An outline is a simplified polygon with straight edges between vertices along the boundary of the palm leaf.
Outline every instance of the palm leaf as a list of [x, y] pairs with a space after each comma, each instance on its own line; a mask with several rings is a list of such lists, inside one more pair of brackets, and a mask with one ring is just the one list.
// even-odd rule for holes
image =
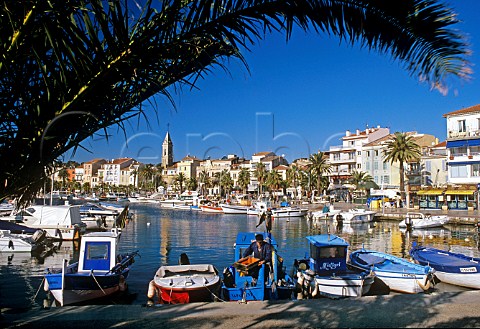
[[43, 185], [43, 181], [57, 158], [96, 132], [117, 123], [122, 130], [124, 119], [143, 114], [142, 103], [158, 93], [172, 100], [167, 88], [186, 86], [191, 88], [215, 66], [228, 70], [223, 59], [234, 56], [246, 64], [241, 53], [273, 31], [283, 31], [289, 39], [294, 27], [334, 35], [344, 42], [355, 43], [387, 54], [400, 61], [411, 74], [440, 89], [449, 77], [467, 78], [470, 73], [468, 59], [468, 46], [462, 34], [452, 28], [457, 22], [453, 11], [433, 0], [388, 0], [248, 1], [244, 0], [206, 1], [163, 1], [159, 4], [150, 0], [143, 1], [139, 6], [137, 1], [121, 0], [27, 0], [23, 1], [5, 0], [0, 3], [0, 92], [2, 99], [2, 117], [0, 121], [0, 159], [4, 168], [0, 175], [0, 198], [19, 196], [26, 203]]

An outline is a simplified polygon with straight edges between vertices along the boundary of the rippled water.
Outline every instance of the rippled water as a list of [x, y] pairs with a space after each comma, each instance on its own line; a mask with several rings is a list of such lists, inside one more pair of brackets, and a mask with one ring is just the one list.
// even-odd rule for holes
[[[256, 216], [238, 215], [208, 214], [197, 211], [190, 211], [163, 209], [154, 204], [130, 204], [130, 210], [136, 215], [123, 231], [120, 240], [120, 251], [125, 252], [138, 250], [140, 254], [132, 268], [128, 277], [129, 297], [118, 300], [107, 301], [107, 303], [121, 303], [144, 304], [149, 283], [159, 266], [167, 264], [177, 264], [180, 253], [187, 253], [191, 263], [211, 263], [221, 271], [233, 263], [233, 245], [238, 231], [264, 231], [263, 225], [256, 229], [257, 220]], [[478, 239], [476, 230], [473, 226], [459, 225], [445, 228], [408, 232], [402, 232], [398, 227], [398, 221], [382, 221], [338, 228], [330, 221], [324, 220], [313, 222], [303, 218], [295, 218], [290, 220], [278, 219], [273, 221], [272, 233], [277, 241], [279, 254], [285, 259], [285, 264], [289, 271], [295, 258], [303, 258], [308, 250], [306, 236], [330, 232], [342, 236], [350, 243], [350, 251], [363, 247], [376, 250], [407, 258], [413, 242], [462, 253], [479, 258]], [[41, 260], [26, 254], [12, 254], [0, 253], [0, 308], [24, 308], [41, 307], [46, 297], [42, 283], [44, 271], [49, 267], [60, 267], [63, 257], [72, 261], [78, 260], [78, 245], [64, 242], [56, 253]], [[466, 290], [459, 287], [438, 284], [439, 290]]]

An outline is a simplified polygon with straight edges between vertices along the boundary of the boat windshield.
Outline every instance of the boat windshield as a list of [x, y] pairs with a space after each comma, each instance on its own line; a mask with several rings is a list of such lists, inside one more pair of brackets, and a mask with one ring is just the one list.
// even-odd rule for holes
[[315, 259], [324, 258], [342, 258], [346, 257], [345, 252], [346, 252], [346, 248], [342, 246], [317, 247], [311, 244], [310, 248], [310, 252], [311, 258]]

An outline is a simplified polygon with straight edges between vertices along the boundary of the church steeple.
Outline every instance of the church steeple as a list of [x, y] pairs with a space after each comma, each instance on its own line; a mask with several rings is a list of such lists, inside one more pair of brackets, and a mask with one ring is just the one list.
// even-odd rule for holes
[[162, 168], [166, 168], [172, 165], [173, 163], [173, 145], [168, 129], [164, 140], [162, 144]]

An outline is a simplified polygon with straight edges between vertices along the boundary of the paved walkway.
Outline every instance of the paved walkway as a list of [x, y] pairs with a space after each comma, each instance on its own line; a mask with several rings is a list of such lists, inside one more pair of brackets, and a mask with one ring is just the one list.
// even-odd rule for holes
[[179, 305], [165, 305], [146, 307], [140, 305], [74, 306], [44, 310], [34, 310], [23, 313], [9, 313], [4, 310], [0, 318], [0, 327], [7, 328], [103, 328], [208, 328], [312, 328], [316, 327], [327, 328], [423, 328], [427, 327], [462, 328], [480, 327], [480, 291], [465, 291], [438, 294], [394, 295], [371, 296], [333, 300], [325, 298], [320, 299], [278, 302], [251, 302], [240, 304], [236, 302], [198, 303]]
[[[376, 217], [380, 219], [387, 219], [400, 220], [404, 219], [407, 212], [416, 212], [429, 213], [433, 215], [448, 215], [452, 224], [457, 224], [476, 225], [480, 220], [480, 213], [476, 210], [471, 211], [465, 210], [444, 210], [403, 208], [402, 208], [387, 208], [383, 209], [371, 209], [378, 212]], [[337, 202], [333, 204], [335, 209], [340, 209], [345, 210], [358, 207], [365, 207], [364, 205], [342, 202]], [[320, 210], [323, 208], [323, 204], [310, 204], [306, 206], [312, 211]]]

